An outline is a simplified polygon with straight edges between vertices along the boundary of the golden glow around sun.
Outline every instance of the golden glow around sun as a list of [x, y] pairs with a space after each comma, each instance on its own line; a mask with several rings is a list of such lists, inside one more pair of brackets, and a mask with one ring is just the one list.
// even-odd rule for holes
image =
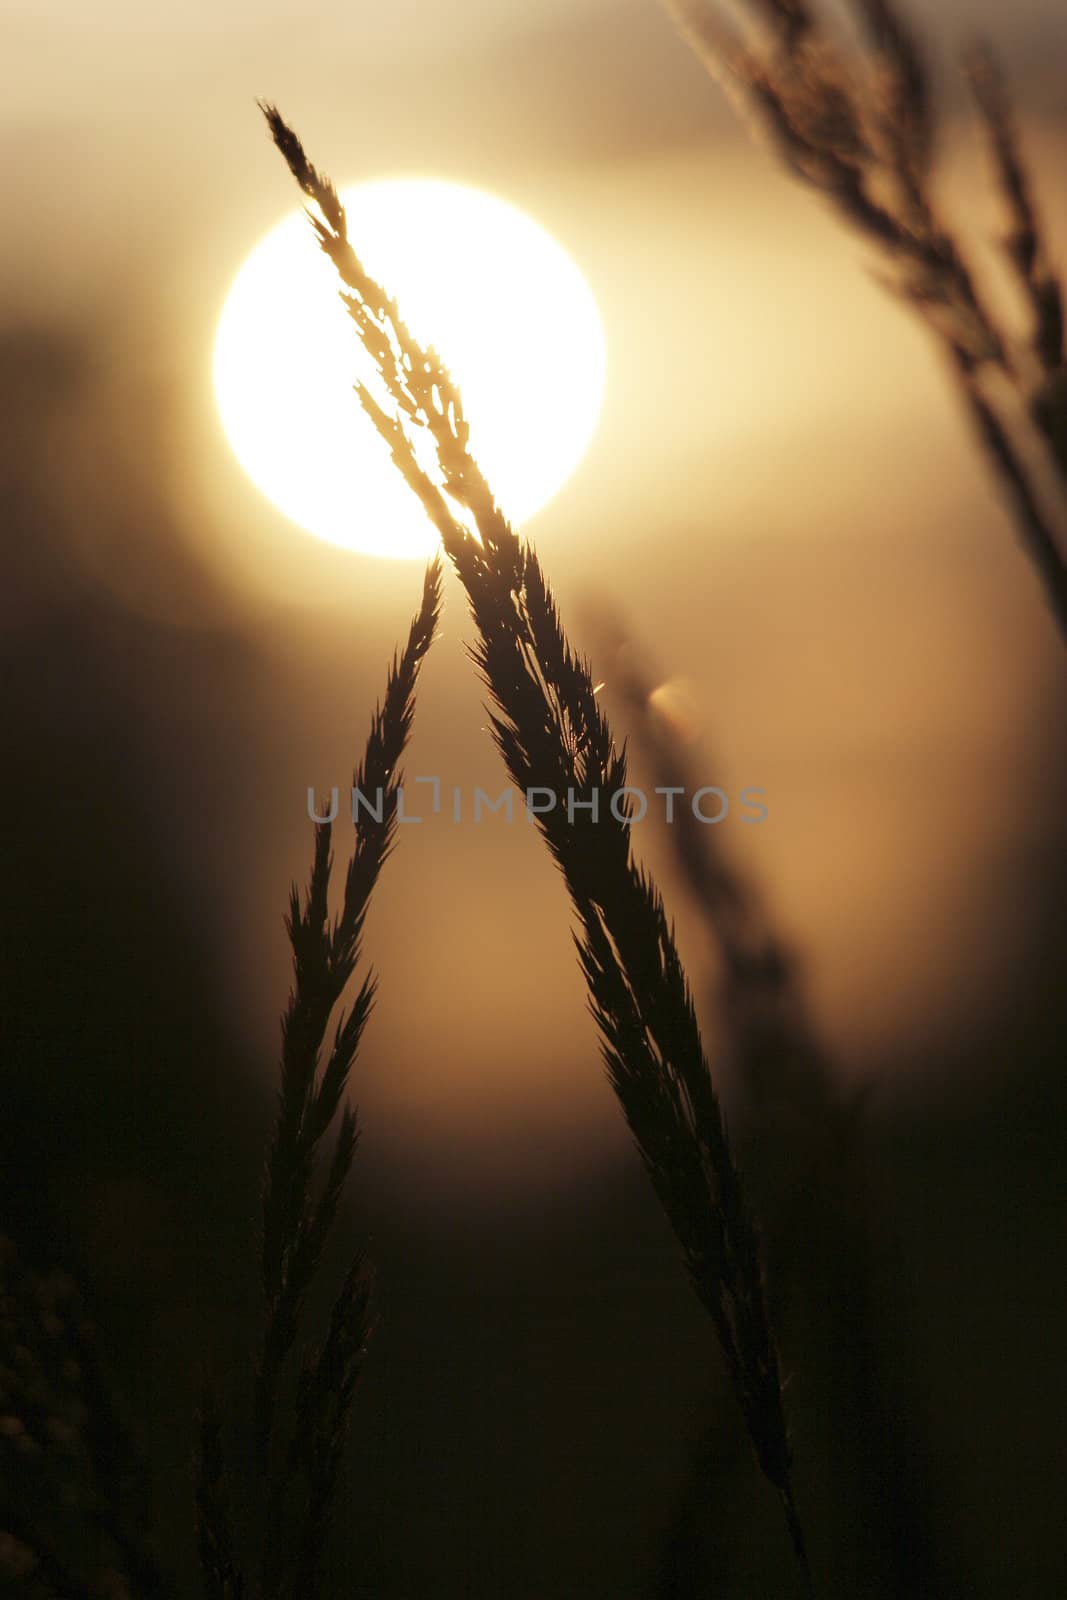
[[[415, 337], [436, 347], [459, 383], [471, 429], [471, 447], [507, 515], [517, 524], [536, 512], [568, 478], [588, 446], [599, 413], [604, 379], [604, 340], [596, 304], [583, 276], [561, 246], [524, 213], [484, 192], [441, 181], [404, 179], [363, 184], [343, 191], [351, 238], [370, 272], [394, 294]], [[390, 557], [425, 557], [437, 544], [436, 532], [396, 468], [353, 392], [353, 380], [368, 371], [354, 326], [338, 300], [336, 279], [302, 211], [290, 214], [252, 250], [231, 287], [219, 320], [214, 355], [214, 386], [226, 437], [251, 479], [282, 512], [314, 535], [353, 549]]]

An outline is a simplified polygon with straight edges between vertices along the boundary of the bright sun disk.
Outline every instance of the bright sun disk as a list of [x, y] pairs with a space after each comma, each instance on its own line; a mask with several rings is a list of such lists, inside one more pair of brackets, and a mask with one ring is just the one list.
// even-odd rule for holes
[[[508, 517], [525, 521], [557, 491], [583, 456], [597, 422], [604, 383], [604, 339], [595, 300], [579, 269], [556, 241], [526, 214], [486, 193], [440, 180], [403, 179], [361, 184], [342, 191], [351, 237], [368, 270], [394, 295], [415, 338], [438, 349], [460, 386], [471, 430], [471, 447]], [[304, 213], [295, 210], [252, 250], [234, 281], [219, 319], [214, 358], [215, 393], [227, 438], [250, 478], [283, 513], [312, 534], [352, 549], [399, 558], [425, 557], [437, 544], [436, 533], [359, 404], [352, 383], [369, 369], [354, 326], [338, 302], [334, 270], [318, 248]]]

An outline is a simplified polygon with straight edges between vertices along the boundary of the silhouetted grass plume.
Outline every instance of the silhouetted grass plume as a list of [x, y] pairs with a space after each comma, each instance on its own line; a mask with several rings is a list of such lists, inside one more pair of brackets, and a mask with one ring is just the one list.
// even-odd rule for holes
[[606, 817], [560, 805], [563, 795], [591, 805], [626, 788], [626, 762], [603, 715], [589, 668], [570, 646], [537, 556], [513, 531], [469, 450], [469, 431], [459, 391], [438, 355], [415, 341], [388, 292], [368, 275], [348, 238], [346, 214], [334, 187], [308, 160], [300, 141], [273, 106], [263, 106], [271, 133], [297, 182], [319, 211], [310, 219], [344, 286], [344, 300], [376, 373], [370, 383], [356, 382], [357, 394], [406, 481], [426, 508], [466, 591], [479, 636], [473, 656], [495, 705], [491, 728], [508, 770], [519, 791], [548, 790], [557, 802], [536, 820], [564, 876], [579, 923], [578, 950], [609, 1076], [657, 1193], [680, 1244], [695, 1290], [712, 1319], [760, 1466], [781, 1497], [797, 1557], [806, 1575], [808, 1562], [795, 1505], [779, 1363], [769, 1319], [758, 1240], [704, 1051], [688, 984], [658, 890], [632, 857], [627, 815]]
[[[262, 1279], [266, 1310], [264, 1336], [255, 1376], [254, 1459], [241, 1470], [261, 1483], [259, 1595], [265, 1600], [316, 1600], [351, 1402], [362, 1366], [371, 1323], [370, 1279], [361, 1253], [352, 1263], [333, 1307], [324, 1341], [302, 1355], [295, 1378], [291, 1425], [283, 1439], [280, 1391], [296, 1342], [302, 1310], [337, 1214], [358, 1141], [357, 1113], [344, 1101], [348, 1079], [373, 1003], [377, 981], [368, 973], [328, 1039], [330, 1021], [360, 963], [364, 925], [373, 890], [395, 841], [400, 764], [412, 727], [418, 671], [434, 638], [440, 609], [440, 564], [435, 559], [426, 572], [421, 603], [402, 653], [394, 659], [353, 785], [369, 803], [361, 807], [338, 915], [330, 917], [333, 823], [317, 823], [313, 866], [307, 890], [291, 892], [287, 929], [293, 953], [294, 982], [282, 1023], [280, 1086], [263, 1192]], [[208, 1600], [240, 1600], [246, 1589], [245, 1570], [236, 1552], [223, 1454], [223, 1432], [214, 1398], [206, 1396], [200, 1422], [197, 1499], [201, 1559]], [[322, 1147], [334, 1128], [334, 1145], [317, 1192], [313, 1183]]]
[[[716, 0], [665, 0], [702, 62], [754, 115], [789, 171], [825, 197], [846, 224], [868, 242], [888, 268], [888, 282], [923, 317], [942, 347], [978, 437], [1007, 492], [1020, 540], [1043, 585], [1051, 612], [1067, 640], [1067, 561], [1063, 543], [1067, 506], [1067, 369], [1064, 364], [1062, 283], [1050, 264], [1005, 87], [988, 48], [971, 53], [970, 79], [992, 143], [999, 186], [1010, 221], [1006, 252], [1009, 271], [1029, 308], [1032, 332], [1025, 348], [1019, 351], [978, 283], [958, 235], [945, 217], [934, 192], [938, 118], [928, 64], [917, 36], [893, 0], [852, 0], [848, 9], [859, 30], [862, 48], [850, 48], [828, 16], [829, 7], [803, 0], [745, 0], [740, 9], [748, 31], [727, 24]], [[1033, 430], [1058, 481], [1058, 492], [1041, 481], [1021, 435]]]

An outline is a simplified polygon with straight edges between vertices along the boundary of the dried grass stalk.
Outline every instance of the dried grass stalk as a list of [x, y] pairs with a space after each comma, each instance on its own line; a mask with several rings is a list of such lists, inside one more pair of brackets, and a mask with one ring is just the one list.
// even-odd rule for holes
[[1005, 255], [1030, 308], [1032, 320], [1032, 351], [1043, 373], [1055, 374], [1064, 367], [1064, 295], [1051, 262], [1022, 153], [1019, 133], [1005, 78], [990, 46], [978, 45], [968, 54], [968, 78], [989, 137], [1002, 197], [1009, 220], [1009, 230], [1004, 240]]
[[633, 860], [626, 823], [582, 810], [569, 819], [561, 799], [610, 795], [626, 786], [626, 764], [600, 708], [588, 665], [572, 651], [535, 553], [513, 532], [469, 450], [469, 432], [459, 393], [438, 354], [415, 341], [388, 292], [369, 276], [349, 242], [345, 213], [332, 183], [309, 162], [299, 140], [272, 105], [263, 108], [276, 144], [315, 211], [310, 219], [344, 286], [343, 299], [373, 366], [373, 375], [356, 386], [361, 403], [392, 452], [393, 460], [426, 509], [467, 592], [479, 636], [473, 655], [493, 701], [492, 730], [511, 777], [522, 791], [547, 787], [562, 802], [537, 821], [565, 879], [578, 920], [577, 947], [610, 1078], [654, 1186], [682, 1248], [694, 1287], [714, 1325], [759, 1463], [783, 1501], [794, 1548], [806, 1575], [804, 1543], [795, 1507], [778, 1359], [770, 1327], [758, 1243], [705, 1056], [688, 985], [658, 891]]
[[[338, 1474], [352, 1400], [371, 1333], [370, 1279], [361, 1254], [352, 1263], [335, 1302], [322, 1346], [304, 1351], [296, 1372], [294, 1414], [287, 1440], [280, 1440], [280, 1389], [290, 1365], [304, 1303], [335, 1221], [358, 1142], [357, 1114], [344, 1102], [348, 1079], [371, 1010], [377, 981], [368, 973], [328, 1039], [330, 1021], [360, 963], [363, 931], [371, 896], [396, 837], [400, 764], [412, 728], [418, 672], [435, 636], [441, 601], [441, 565], [435, 558], [426, 571], [420, 606], [401, 654], [395, 655], [353, 784], [371, 803], [361, 811], [338, 914], [330, 918], [332, 822], [317, 824], [311, 877], [304, 893], [292, 888], [286, 926], [293, 953], [294, 980], [283, 1020], [279, 1094], [263, 1189], [262, 1277], [266, 1309], [263, 1341], [256, 1368], [254, 1401], [255, 1479], [262, 1487], [260, 1600], [318, 1600]], [[207, 1600], [242, 1600], [246, 1585], [235, 1555], [223, 1461], [223, 1430], [209, 1395], [200, 1418], [197, 1470], [197, 1507], [201, 1564]], [[334, 1129], [333, 1148], [317, 1189], [314, 1180], [324, 1145]]]
[[[812, 1023], [793, 951], [782, 936], [760, 889], [723, 845], [720, 831], [700, 823], [690, 807], [680, 806], [666, 835], [679, 880], [699, 915], [720, 971], [715, 1001], [720, 1034], [749, 1100], [753, 1119], [764, 1130], [773, 1119], [772, 1106], [788, 1105], [791, 1121], [823, 1126], [836, 1100], [835, 1076]], [[656, 690], [662, 681], [638, 641], [605, 612], [600, 623], [611, 665], [611, 682], [625, 709], [629, 734], [651, 770], [657, 789], [691, 794], [700, 787], [689, 744], [673, 719], [661, 711]]]
[[[363, 981], [347, 1014], [341, 1014], [324, 1062], [320, 1062], [330, 1018], [359, 962], [363, 928], [373, 889], [395, 839], [399, 764], [411, 730], [417, 672], [433, 638], [440, 607], [440, 566], [436, 560], [427, 571], [420, 609], [412, 624], [404, 653], [393, 661], [383, 702], [375, 713], [364, 756], [353, 782], [368, 797], [382, 793], [381, 819], [368, 808], [361, 812], [354, 851], [346, 871], [342, 909], [332, 924], [329, 917], [332, 823], [317, 824], [312, 874], [304, 896], [292, 889], [287, 925], [294, 961], [294, 985], [282, 1023], [282, 1050], [277, 1117], [268, 1157], [263, 1200], [262, 1278], [267, 1308], [267, 1323], [257, 1385], [257, 1431], [261, 1449], [270, 1445], [275, 1388], [280, 1368], [292, 1347], [301, 1306], [334, 1219], [359, 1136], [354, 1114], [342, 1101], [347, 1081], [374, 999], [376, 980], [369, 974]], [[312, 1198], [312, 1177], [316, 1156], [340, 1108], [340, 1121], [329, 1171], [317, 1200]]]
[[[317, 824], [311, 880], [303, 896], [293, 887], [287, 924], [294, 960], [294, 984], [283, 1019], [279, 1100], [264, 1185], [262, 1268], [267, 1320], [256, 1382], [255, 1416], [258, 1450], [267, 1470], [267, 1505], [261, 1590], [265, 1600], [283, 1594], [315, 1600], [348, 1413], [370, 1330], [370, 1288], [361, 1257], [353, 1264], [335, 1304], [323, 1349], [304, 1355], [298, 1377], [295, 1426], [287, 1449], [274, 1449], [278, 1384], [295, 1340], [302, 1307], [334, 1222], [358, 1141], [356, 1113], [343, 1102], [349, 1075], [373, 1003], [377, 980], [368, 973], [327, 1045], [329, 1021], [360, 961], [363, 929], [373, 889], [395, 841], [400, 764], [412, 728], [418, 672], [435, 635], [441, 602], [441, 567], [436, 558], [426, 571], [421, 604], [402, 653], [394, 659], [353, 785], [380, 804], [361, 813], [338, 916], [331, 921], [329, 910], [332, 823]], [[335, 1125], [334, 1145], [319, 1192], [313, 1194], [313, 1176], [322, 1145]], [[297, 1484], [303, 1485], [297, 1531], [290, 1530], [286, 1513]]]
[[760, 23], [769, 40], [762, 45], [743, 38], [721, 21], [714, 0], [664, 0], [703, 63], [752, 112], [788, 170], [825, 197], [846, 224], [869, 243], [888, 267], [888, 282], [923, 317], [942, 347], [980, 443], [1006, 490], [1022, 545], [1038, 575], [1056, 623], [1067, 641], [1067, 560], [1024, 450], [1016, 443], [1014, 421], [994, 397], [987, 378], [996, 375], [1021, 404], [1021, 420], [1036, 428], [1067, 495], [1067, 371], [1064, 366], [1062, 287], [1047, 258], [1004, 87], [987, 51], [972, 58], [971, 79], [994, 149], [999, 184], [1013, 223], [1008, 246], [1011, 266], [1030, 303], [1034, 327], [1030, 363], [1017, 360], [1008, 337], [977, 285], [961, 245], [941, 214], [931, 183], [938, 122], [923, 51], [893, 0], [851, 0], [869, 50], [850, 54], [820, 7], [783, 0], [744, 0], [741, 10]]
[[969, 80], [988, 135], [1009, 228], [1003, 242], [1008, 265], [1028, 307], [1031, 322], [1030, 351], [1037, 376], [1030, 395], [1030, 411], [1036, 426], [1046, 439], [1063, 481], [1067, 484], [1067, 349], [1065, 345], [1064, 287], [1055, 270], [1038, 213], [1006, 82], [995, 56], [988, 44], [973, 48], [967, 60]]

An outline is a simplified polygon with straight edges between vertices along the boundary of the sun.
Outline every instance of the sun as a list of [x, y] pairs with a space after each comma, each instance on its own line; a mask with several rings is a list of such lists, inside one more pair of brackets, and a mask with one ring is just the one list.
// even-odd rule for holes
[[[559, 489], [582, 458], [595, 428], [603, 395], [605, 341], [595, 299], [578, 267], [558, 242], [527, 214], [486, 192], [435, 179], [392, 179], [343, 189], [351, 237], [369, 271], [395, 295], [413, 335], [438, 349], [461, 388], [471, 429], [471, 448], [511, 521], [523, 523]], [[303, 529], [335, 544], [390, 558], [423, 558], [438, 545], [436, 530], [392, 464], [387, 449], [359, 405], [352, 383], [368, 369], [354, 326], [339, 303], [333, 269], [321, 253], [303, 211], [293, 211], [254, 247], [236, 276], [219, 317], [214, 352], [214, 389], [226, 437], [245, 471], [275, 506]]]

